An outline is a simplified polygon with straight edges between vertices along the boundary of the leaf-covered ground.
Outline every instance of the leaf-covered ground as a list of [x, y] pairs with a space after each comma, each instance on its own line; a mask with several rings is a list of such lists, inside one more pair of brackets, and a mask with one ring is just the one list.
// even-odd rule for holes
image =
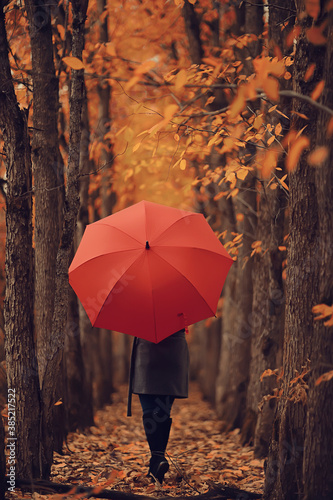
[[[221, 432], [222, 426], [209, 404], [203, 400], [200, 392], [196, 386], [192, 385], [189, 400], [176, 400], [172, 411], [173, 423], [167, 451], [170, 463], [170, 469], [161, 488], [153, 484], [146, 476], [149, 457], [149, 449], [143, 432], [140, 405], [136, 396], [133, 397], [133, 417], [126, 417], [126, 388], [122, 388], [113, 398], [113, 404], [96, 414], [95, 422], [96, 426], [91, 428], [89, 433], [71, 433], [68, 438], [68, 449], [64, 448], [64, 455], [56, 454], [51, 478], [54, 482], [115, 489], [120, 491], [152, 496], [188, 496], [206, 492], [214, 484], [233, 486], [252, 492], [261, 493], [263, 485], [263, 462], [253, 458], [252, 448], [240, 446], [238, 430], [228, 433]], [[33, 498], [55, 498], [56, 494], [39, 496], [35, 493]]]

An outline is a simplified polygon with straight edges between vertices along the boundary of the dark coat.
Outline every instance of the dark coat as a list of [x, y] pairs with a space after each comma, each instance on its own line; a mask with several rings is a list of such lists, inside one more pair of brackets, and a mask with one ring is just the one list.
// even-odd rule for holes
[[168, 395], [177, 398], [188, 398], [189, 360], [189, 352], [184, 330], [181, 330], [163, 340], [156, 344], [143, 339], [135, 338], [133, 344], [131, 363], [131, 368], [129, 390], [129, 400], [128, 415], [131, 415], [130, 398], [132, 393], [139, 394]]

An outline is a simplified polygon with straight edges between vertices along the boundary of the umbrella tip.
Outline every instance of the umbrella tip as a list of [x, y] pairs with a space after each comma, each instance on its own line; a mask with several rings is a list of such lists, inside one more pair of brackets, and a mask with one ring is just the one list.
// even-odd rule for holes
[[150, 242], [146, 241], [146, 246], [145, 244], [146, 249], [149, 249], [150, 247], [149, 243]]

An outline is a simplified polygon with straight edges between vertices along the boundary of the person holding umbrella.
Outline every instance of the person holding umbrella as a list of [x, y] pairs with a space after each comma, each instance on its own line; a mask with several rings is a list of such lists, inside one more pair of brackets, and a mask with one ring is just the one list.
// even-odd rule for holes
[[170, 414], [174, 398], [188, 397], [188, 350], [184, 332], [189, 325], [215, 315], [222, 288], [233, 261], [202, 214], [195, 213], [142, 200], [138, 203], [88, 225], [86, 229], [69, 269], [69, 282], [79, 298], [93, 326], [112, 330], [135, 336], [130, 384], [130, 396], [133, 392], [139, 395], [143, 411], [143, 423], [151, 453], [149, 474], [161, 483], [169, 465], [164, 456], [172, 422]]
[[189, 354], [184, 328], [158, 343], [154, 343], [140, 338], [135, 338], [133, 344], [129, 385], [128, 416], [131, 416], [131, 397], [133, 392], [139, 396], [143, 414], [143, 425], [151, 455], [149, 465], [148, 476], [162, 484], [165, 474], [169, 468], [169, 464], [165, 456], [166, 449], [172, 424], [171, 409], [175, 398], [188, 398]]

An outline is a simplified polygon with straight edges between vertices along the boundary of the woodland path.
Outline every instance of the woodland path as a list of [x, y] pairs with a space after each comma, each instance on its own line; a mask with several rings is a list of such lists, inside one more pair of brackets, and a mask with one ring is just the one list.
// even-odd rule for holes
[[[113, 404], [96, 413], [95, 420], [96, 426], [90, 428], [90, 433], [71, 433], [68, 438], [68, 449], [64, 448], [64, 455], [56, 454], [50, 480], [57, 483], [91, 486], [148, 496], [160, 497], [165, 496], [191, 496], [201, 493], [206, 493], [214, 484], [232, 486], [255, 493], [261, 493], [264, 479], [263, 460], [253, 459], [253, 450], [249, 447], [242, 447], [239, 443], [239, 431], [222, 432], [222, 426], [210, 404], [203, 400], [201, 393], [197, 386], [192, 383], [188, 400], [176, 400], [172, 411], [173, 423], [167, 451], [170, 463], [170, 469], [161, 488], [153, 484], [146, 477], [149, 450], [142, 430], [141, 409], [137, 396], [133, 396], [132, 417], [126, 417], [127, 387], [122, 387], [113, 397]], [[44, 495], [27, 493], [19, 498], [53, 498], [79, 498], [68, 495], [62, 496], [58, 494]]]

